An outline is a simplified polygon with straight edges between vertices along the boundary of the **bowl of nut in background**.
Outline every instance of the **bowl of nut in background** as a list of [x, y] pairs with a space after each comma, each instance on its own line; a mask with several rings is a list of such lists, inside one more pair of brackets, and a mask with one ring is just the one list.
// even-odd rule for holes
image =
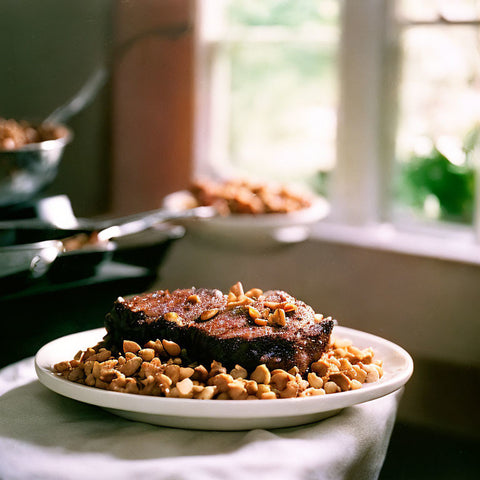
[[44, 123], [38, 125], [25, 121], [0, 118], [0, 207], [12, 205], [29, 200], [46, 187], [55, 179], [65, 146], [72, 140], [72, 133], [65, 125]]
[[163, 205], [167, 210], [179, 211], [202, 206], [213, 206], [219, 214], [213, 218], [198, 220], [182, 220], [183, 224], [192, 235], [213, 245], [233, 245], [239, 248], [271, 248], [275, 246], [292, 244], [304, 241], [309, 237], [312, 226], [317, 222], [326, 217], [329, 212], [329, 204], [325, 199], [306, 192], [300, 192], [289, 186], [273, 182], [262, 182], [243, 179], [216, 180], [203, 179], [192, 182], [189, 190], [175, 192], [165, 197]]

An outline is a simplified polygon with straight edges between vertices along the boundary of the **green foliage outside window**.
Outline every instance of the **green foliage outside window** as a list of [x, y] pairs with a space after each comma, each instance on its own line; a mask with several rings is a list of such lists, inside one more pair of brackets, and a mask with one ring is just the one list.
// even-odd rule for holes
[[257, 0], [244, 0], [240, 1], [232, 0], [229, 4], [228, 12], [230, 20], [234, 24], [249, 26], [274, 26], [297, 27], [318, 23], [336, 23], [338, 15], [338, 2], [330, 0]]
[[460, 164], [456, 164], [434, 144], [429, 154], [423, 155], [413, 155], [406, 163], [401, 166], [400, 177], [400, 183], [398, 191], [399, 200], [419, 212], [425, 212], [428, 200], [434, 199], [438, 204], [438, 218], [447, 221], [469, 224], [473, 223], [473, 218], [475, 199], [475, 170], [473, 158], [476, 146], [480, 136], [480, 126], [476, 126], [465, 138], [463, 149], [465, 161]]

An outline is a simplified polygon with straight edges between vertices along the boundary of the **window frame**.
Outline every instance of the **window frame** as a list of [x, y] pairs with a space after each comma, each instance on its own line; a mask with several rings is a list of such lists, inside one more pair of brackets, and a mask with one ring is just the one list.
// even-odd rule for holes
[[[476, 181], [474, 220], [471, 226], [435, 221], [395, 218], [392, 211], [395, 156], [400, 74], [402, 59], [400, 36], [404, 29], [420, 26], [466, 26], [479, 25], [480, 21], [462, 20], [448, 20], [442, 16], [427, 20], [409, 20], [396, 17], [396, 3], [388, 0], [366, 0], [360, 3], [353, 0], [344, 0], [341, 61], [343, 70], [340, 74], [341, 85], [338, 129], [337, 158], [332, 195], [332, 214], [329, 220], [334, 225], [325, 231], [325, 224], [317, 230], [317, 236], [374, 248], [462, 262], [480, 264], [480, 182]], [[369, 116], [360, 121], [354, 119], [355, 111], [363, 104], [370, 103]], [[368, 85], [367, 96], [358, 85]], [[350, 119], [342, 125], [342, 117]], [[351, 148], [355, 144], [356, 156]], [[362, 61], [355, 61], [358, 54]], [[354, 33], [362, 32], [363, 36]]]
[[235, 175], [235, 171], [230, 171], [223, 161], [229, 140], [228, 124], [229, 120], [228, 102], [220, 99], [228, 97], [228, 91], [225, 87], [229, 81], [230, 69], [227, 50], [238, 43], [260, 43], [265, 42], [271, 44], [279, 43], [290, 39], [296, 43], [319, 43], [326, 44], [337, 40], [333, 37], [337, 32], [331, 32], [335, 28], [326, 24], [320, 31], [309, 29], [303, 31], [292, 33], [280, 27], [255, 27], [254, 37], [245, 38], [243, 29], [233, 28], [227, 28], [221, 12], [227, 0], [219, 0], [215, 2], [197, 0], [196, 33], [196, 70], [197, 100], [195, 164], [194, 175], [198, 176], [213, 177], [217, 176], [220, 168], [223, 175]]
[[393, 165], [395, 138], [394, 140], [397, 96], [396, 71], [399, 63], [398, 34], [394, 20], [394, 3], [387, 0], [367, 0], [360, 2], [353, 0], [344, 0], [342, 13], [339, 82], [340, 80], [337, 140], [337, 163], [332, 175], [331, 205], [332, 209], [331, 221], [354, 226], [371, 226], [387, 221], [389, 200], [392, 186], [390, 181]]
[[[385, 181], [391, 172], [392, 165], [379, 159], [393, 157], [393, 132], [394, 110], [389, 114], [387, 122], [381, 120], [387, 113], [381, 110], [386, 96], [390, 104], [395, 104], [396, 89], [385, 89], [385, 78], [392, 79], [398, 53], [396, 48], [392, 6], [392, 2], [385, 0], [343, 0], [341, 7], [341, 31], [339, 61], [339, 99], [337, 137], [336, 141], [337, 157], [336, 165], [332, 173], [330, 200], [332, 209], [328, 221], [354, 225], [369, 225], [386, 221], [385, 200], [389, 195], [390, 184]], [[203, 24], [200, 17], [214, 18], [211, 9], [219, 8], [220, 2], [204, 2], [197, 0], [196, 83], [197, 98], [194, 176], [210, 176], [215, 174], [216, 159], [227, 151], [226, 144], [228, 133], [225, 129], [227, 112], [217, 106], [223, 102], [213, 101], [213, 91], [217, 99], [227, 94], [224, 89], [228, 78], [228, 68], [224, 68], [220, 44], [223, 33], [222, 19], [219, 15], [211, 24], [216, 26], [207, 34], [202, 30]], [[392, 59], [388, 65], [383, 64], [385, 58]], [[355, 192], [355, 202], [348, 201], [353, 197], [351, 192]], [[380, 144], [379, 138], [386, 139]]]

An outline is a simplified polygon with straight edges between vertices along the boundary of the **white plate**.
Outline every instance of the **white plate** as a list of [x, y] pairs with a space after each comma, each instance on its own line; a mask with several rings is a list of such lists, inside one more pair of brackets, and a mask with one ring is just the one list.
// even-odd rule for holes
[[[321, 197], [316, 197], [310, 207], [285, 214], [263, 214], [259, 215], [239, 214], [233, 214], [226, 216], [218, 216], [206, 219], [188, 219], [180, 221], [189, 231], [198, 237], [206, 240], [210, 243], [221, 244], [233, 244], [246, 248], [262, 248], [277, 245], [297, 243], [307, 239], [314, 224], [327, 216], [329, 212], [329, 203]], [[188, 191], [179, 191], [164, 197], [163, 207], [168, 210], [175, 211], [184, 210], [192, 207], [193, 198]]]
[[358, 348], [373, 347], [377, 359], [382, 359], [384, 363], [384, 375], [378, 382], [365, 384], [361, 389], [327, 395], [301, 398], [251, 401], [180, 399], [137, 395], [102, 390], [68, 381], [53, 373], [51, 366], [60, 361], [72, 359], [77, 351], [94, 345], [106, 334], [104, 329], [97, 329], [71, 335], [52, 341], [40, 349], [35, 358], [35, 367], [40, 382], [54, 392], [79, 401], [105, 408], [113, 413], [129, 419], [172, 427], [213, 430], [242, 430], [258, 428], [275, 428], [299, 425], [317, 421], [338, 413], [341, 409], [384, 396], [402, 387], [409, 379], [413, 371], [413, 361], [407, 352], [393, 343], [373, 335], [344, 327], [335, 327], [335, 335], [340, 338], [349, 338]]

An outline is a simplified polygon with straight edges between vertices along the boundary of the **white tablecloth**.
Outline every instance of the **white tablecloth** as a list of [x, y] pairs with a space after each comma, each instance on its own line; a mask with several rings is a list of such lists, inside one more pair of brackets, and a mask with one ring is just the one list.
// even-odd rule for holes
[[218, 432], [196, 431], [166, 428], [124, 420], [97, 407], [77, 402], [49, 391], [36, 380], [32, 359], [27, 359], [0, 370], [0, 478], [4, 480], [23, 479], [102, 479], [229, 480], [257, 478], [264, 480], [365, 479], [377, 479], [384, 460], [402, 390], [385, 397], [346, 409], [336, 416], [317, 423], [295, 428], [238, 432]]

